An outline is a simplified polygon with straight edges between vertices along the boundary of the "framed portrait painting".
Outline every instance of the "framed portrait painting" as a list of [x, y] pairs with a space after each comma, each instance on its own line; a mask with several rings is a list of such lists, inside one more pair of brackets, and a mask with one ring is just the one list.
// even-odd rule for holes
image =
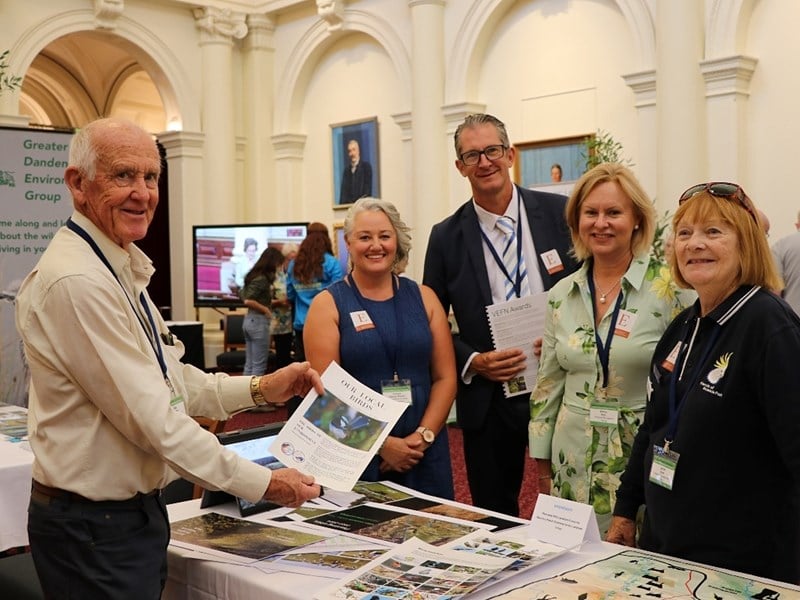
[[367, 196], [380, 197], [377, 117], [364, 120], [331, 125], [332, 133], [333, 179], [334, 207], [347, 207], [359, 198]]
[[516, 181], [520, 186], [531, 189], [536, 189], [569, 195], [575, 182], [584, 172], [586, 140], [587, 136], [582, 136], [537, 142], [515, 144], [517, 151], [517, 159], [514, 166]]

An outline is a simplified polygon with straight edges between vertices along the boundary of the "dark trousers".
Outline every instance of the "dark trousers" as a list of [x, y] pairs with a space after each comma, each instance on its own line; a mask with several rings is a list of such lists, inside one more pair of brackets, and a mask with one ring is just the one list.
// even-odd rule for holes
[[159, 599], [167, 578], [167, 547], [170, 536], [170, 528], [165, 505], [160, 493], [119, 502], [109, 501], [95, 502], [75, 501], [65, 498], [32, 499], [29, 505], [28, 530], [32, 556], [43, 591], [48, 599], [100, 600], [109, 598], [131, 600]]
[[463, 430], [464, 454], [472, 502], [476, 506], [514, 516], [519, 516], [519, 497], [523, 478], [528, 439], [529, 402], [527, 394], [509, 399], [495, 397], [482, 428], [478, 429]]
[[276, 369], [284, 367], [291, 363], [292, 359], [291, 355], [293, 340], [293, 332], [282, 334], [274, 334], [272, 337], [274, 343], [276, 360]]

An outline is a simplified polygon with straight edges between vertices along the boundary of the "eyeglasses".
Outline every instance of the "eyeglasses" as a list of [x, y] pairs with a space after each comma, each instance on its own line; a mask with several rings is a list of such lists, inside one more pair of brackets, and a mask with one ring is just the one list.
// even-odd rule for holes
[[737, 184], [725, 182], [709, 182], [692, 186], [682, 193], [678, 201], [680, 205], [698, 194], [705, 192], [717, 197], [738, 202], [752, 217], [760, 227], [760, 222], [756, 214], [755, 207], [750, 199], [741, 187]]
[[462, 153], [459, 158], [467, 166], [473, 166], [479, 164], [481, 155], [485, 155], [488, 160], [493, 161], [501, 158], [506, 154], [507, 147], [501, 144], [487, 146], [482, 150], [473, 150]]

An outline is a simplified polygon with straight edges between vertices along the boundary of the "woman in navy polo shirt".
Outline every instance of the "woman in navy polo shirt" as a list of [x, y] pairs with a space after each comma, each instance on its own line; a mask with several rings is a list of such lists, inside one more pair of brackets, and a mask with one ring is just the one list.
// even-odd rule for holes
[[638, 545], [643, 549], [796, 584], [800, 579], [800, 373], [800, 319], [774, 291], [782, 287], [752, 202], [737, 184], [711, 183], [692, 186], [682, 196], [673, 220], [674, 242], [673, 274], [679, 285], [697, 290], [699, 300], [673, 320], [654, 351], [648, 386], [652, 394], [618, 493], [608, 541], [634, 546], [636, 513], [642, 504], [646, 509]]

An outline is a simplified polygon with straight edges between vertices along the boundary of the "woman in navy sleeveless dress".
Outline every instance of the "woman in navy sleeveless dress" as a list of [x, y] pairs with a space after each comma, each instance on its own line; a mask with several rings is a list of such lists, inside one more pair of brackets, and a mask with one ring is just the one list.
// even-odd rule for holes
[[345, 279], [334, 284], [316, 298], [309, 311], [304, 333], [307, 358], [315, 369], [323, 371], [333, 359], [361, 382], [378, 391], [386, 391], [393, 380], [409, 380], [411, 385], [410, 403], [381, 449], [360, 478], [367, 481], [390, 480], [425, 493], [449, 499], [453, 498], [452, 474], [445, 423], [456, 391], [455, 363], [449, 327], [444, 311], [432, 290], [393, 273], [393, 267], [408, 252], [410, 237], [395, 208], [385, 201], [365, 197], [352, 206], [345, 222], [345, 235], [354, 269]]

